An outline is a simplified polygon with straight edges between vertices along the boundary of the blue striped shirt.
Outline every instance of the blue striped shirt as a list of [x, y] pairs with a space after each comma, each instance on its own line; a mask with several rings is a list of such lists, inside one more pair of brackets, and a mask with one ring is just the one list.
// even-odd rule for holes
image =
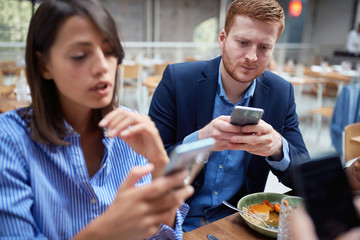
[[[114, 200], [119, 187], [126, 177], [131, 168], [148, 164], [146, 159], [132, 150], [126, 143], [119, 138], [104, 138], [105, 151], [100, 168], [92, 178], [89, 177], [80, 142], [80, 135], [74, 132], [65, 139], [71, 144], [67, 146], [52, 146], [38, 143], [31, 139], [25, 123], [14, 110], [0, 115], [0, 239], [20, 238], [27, 239], [33, 238], [70, 239], [94, 219], [103, 213]], [[152, 239], [182, 239], [182, 224], [189, 207], [185, 203], [177, 212], [175, 230], [168, 226], [162, 225], [159, 231]], [[147, 175], [138, 182], [138, 186], [148, 184], [151, 180], [151, 175]]]

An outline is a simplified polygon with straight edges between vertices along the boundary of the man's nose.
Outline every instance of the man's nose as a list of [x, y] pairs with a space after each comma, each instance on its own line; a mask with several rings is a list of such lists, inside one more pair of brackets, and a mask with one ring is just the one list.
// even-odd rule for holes
[[250, 46], [252, 47], [248, 48], [246, 53], [245, 58], [249, 61], [253, 62], [257, 61], [258, 57], [257, 59], [257, 47], [255, 46]]

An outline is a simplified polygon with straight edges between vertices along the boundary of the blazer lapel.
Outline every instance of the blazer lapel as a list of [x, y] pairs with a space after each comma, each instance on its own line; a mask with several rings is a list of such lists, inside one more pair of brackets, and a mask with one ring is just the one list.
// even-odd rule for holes
[[250, 102], [250, 106], [253, 107], [260, 108], [264, 110], [264, 114], [263, 119], [267, 119], [267, 115], [270, 113], [267, 113], [267, 109], [269, 93], [269, 87], [264, 84], [262, 80], [264, 77], [264, 75], [260, 75], [262, 76], [258, 77], [256, 84], [254, 95]]
[[212, 119], [213, 114], [214, 102], [217, 87], [218, 71], [220, 61], [222, 57], [219, 57], [212, 60], [204, 67], [203, 72], [204, 78], [199, 80], [198, 79], [196, 92], [197, 96], [196, 98], [197, 100], [196, 106], [197, 110], [197, 129], [201, 128], [208, 124]]

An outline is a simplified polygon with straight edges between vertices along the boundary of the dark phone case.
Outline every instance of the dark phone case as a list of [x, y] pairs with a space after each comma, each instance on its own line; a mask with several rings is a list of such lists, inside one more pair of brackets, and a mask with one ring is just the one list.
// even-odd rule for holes
[[339, 234], [359, 225], [359, 218], [356, 210], [353, 204], [353, 196], [339, 157], [337, 154], [325, 155], [327, 156], [318, 157], [302, 163], [296, 163], [294, 169], [295, 179], [297, 184], [296, 191], [304, 198], [307, 211], [313, 220], [319, 239], [333, 239]]

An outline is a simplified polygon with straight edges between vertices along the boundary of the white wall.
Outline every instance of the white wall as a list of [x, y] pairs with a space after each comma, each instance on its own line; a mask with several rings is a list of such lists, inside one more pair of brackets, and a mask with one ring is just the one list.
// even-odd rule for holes
[[[314, 0], [314, 16], [312, 26], [312, 32], [313, 34], [312, 43], [317, 44], [334, 44], [345, 45], [348, 33], [352, 25], [352, 21], [354, 13], [354, 0]], [[311, 29], [311, 25], [307, 27]]]

